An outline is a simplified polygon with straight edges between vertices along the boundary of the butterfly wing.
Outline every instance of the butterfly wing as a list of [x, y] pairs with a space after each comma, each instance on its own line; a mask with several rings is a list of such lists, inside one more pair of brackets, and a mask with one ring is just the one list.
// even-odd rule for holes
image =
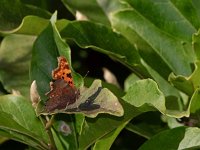
[[68, 86], [74, 87], [74, 84], [73, 79], [71, 74], [71, 70], [70, 69], [69, 64], [65, 57], [61, 56], [59, 57], [58, 58], [58, 67], [52, 71], [52, 76], [54, 80], [62, 79], [68, 83], [70, 85]]
[[68, 62], [65, 57], [61, 56], [59, 57], [58, 58], [58, 67], [52, 71], [52, 77], [54, 81], [50, 83], [51, 91], [46, 94], [48, 98], [45, 106], [45, 110], [49, 112], [51, 112], [57, 109], [59, 110], [62, 109], [66, 108], [66, 106], [67, 106], [74, 103], [78, 99], [80, 92], [79, 94], [79, 90], [76, 89], [74, 85], [73, 79], [72, 77], [70, 68]]
[[64, 109], [69, 105], [75, 103], [76, 99], [77, 100], [79, 93], [79, 91], [74, 88], [73, 88], [67, 83], [62, 79], [60, 79], [50, 83], [51, 89], [46, 95], [48, 97], [47, 101], [45, 105], [45, 109], [47, 112], [51, 112], [57, 109], [60, 110], [60, 109]]

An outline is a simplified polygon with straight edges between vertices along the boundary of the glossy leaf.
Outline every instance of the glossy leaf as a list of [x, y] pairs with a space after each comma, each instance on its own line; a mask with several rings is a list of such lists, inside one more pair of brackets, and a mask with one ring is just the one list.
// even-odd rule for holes
[[[148, 109], [152, 109], [151, 107], [153, 106], [158, 109], [158, 110], [164, 114], [166, 113], [165, 100], [165, 98], [162, 92], [160, 92], [155, 82], [152, 81], [154, 80], [148, 79], [146, 80], [142, 80], [135, 82], [136, 83], [132, 85], [127, 92], [127, 93], [123, 98], [125, 101], [135, 106], [136, 107], [141, 107], [146, 104], [150, 104]], [[134, 92], [134, 96], [132, 96], [133, 94]]]
[[[170, 70], [177, 74], [189, 75], [191, 73], [191, 69], [189, 63], [187, 62], [191, 61], [184, 55], [185, 51], [183, 46], [180, 41], [172, 37], [167, 34], [164, 34], [148, 20], [145, 18], [139, 15], [135, 10], [130, 10], [126, 10], [115, 13], [112, 17], [112, 23], [115, 28], [122, 33], [125, 32], [124, 35], [126, 35], [126, 30], [128, 27], [129, 32], [132, 32], [132, 34], [138, 33], [138, 36], [142, 37], [145, 42], [149, 44], [155, 53], [159, 55], [159, 56], [165, 64], [166, 63]], [[171, 53], [173, 50], [173, 54]]]
[[0, 99], [0, 114], [1, 118], [0, 123], [0, 129], [4, 131], [5, 135], [11, 138], [22, 141], [25, 143], [32, 145], [36, 145], [33, 147], [43, 147], [43, 150], [46, 146], [47, 148], [48, 138], [43, 125], [39, 119], [36, 116], [32, 106], [31, 103], [21, 96], [7, 95], [5, 96], [1, 96]]
[[[9, 0], [11, 1], [2, 0], [0, 3], [0, 10], [1, 14], [0, 19], [1, 20], [0, 27], [0, 32], [3, 33], [7, 33], [12, 30], [13, 30], [19, 26], [23, 18], [28, 15], [34, 15], [46, 18], [48, 18], [50, 17], [50, 13], [42, 9], [28, 5], [26, 5], [17, 0]], [[10, 7], [11, 6], [13, 7]]]
[[100, 150], [104, 149], [107, 150], [111, 148], [111, 146], [121, 131], [122, 131], [125, 126], [126, 126], [127, 122], [125, 122], [125, 123], [119, 126], [118, 128], [104, 136], [104, 137], [98, 140], [97, 141], [94, 146], [93, 149], [94, 150]]
[[67, 24], [66, 27], [61, 30], [61, 36], [65, 38], [69, 38], [74, 40], [80, 47], [85, 48], [92, 48], [95, 50], [105, 54], [120, 62], [137, 73], [137, 75], [142, 76], [150, 76], [146, 70], [143, 66], [140, 60], [140, 57], [138, 52], [132, 44], [125, 38], [116, 32], [113, 32], [113, 30], [103, 25], [85, 21], [80, 21], [82, 22], [72, 22]]
[[[137, 0], [126, 0], [132, 7], [132, 8], [136, 9], [138, 13], [139, 13], [144, 17], [148, 19], [151, 23], [162, 31], [169, 34], [173, 36], [181, 39], [184, 41], [191, 41], [191, 35], [198, 29], [197, 24], [200, 25], [199, 23], [200, 23], [199, 21], [195, 21], [189, 16], [193, 16], [194, 18], [198, 18], [198, 14], [194, 8], [193, 3], [185, 0], [184, 1], [178, 0], [168, 0], [164, 1], [158, 0], [159, 1], [147, 0], [149, 1], [141, 0], [143, 1]], [[184, 7], [189, 7], [186, 9], [191, 9], [191, 11], [187, 11], [182, 10], [187, 8]], [[194, 24], [196, 24], [196, 29], [194, 25]], [[148, 12], [148, 13], [145, 12], [149, 11]], [[153, 8], [155, 9], [150, 9]], [[160, 15], [157, 14], [159, 13]]]
[[[199, 148], [199, 128], [175, 128], [178, 126], [183, 124], [177, 122], [176, 118], [186, 117], [190, 119], [199, 113], [199, 61], [200, 56], [199, 49], [199, 32], [197, 32], [200, 26], [200, 2], [196, 0], [189, 1], [185, 0], [89, 0], [85, 2], [62, 0], [62, 3], [75, 15], [77, 11], [86, 16], [89, 21], [70, 21], [66, 19], [62, 19], [57, 21], [55, 13], [50, 20], [44, 19], [50, 16], [47, 11], [28, 5], [21, 3], [24, 1], [16, 1], [12, 0], [8, 2], [4, 0], [0, 4], [1, 19], [0, 28], [1, 35], [14, 34], [39, 35], [34, 45], [30, 76], [32, 81], [36, 80], [41, 100], [40, 104], [43, 108], [47, 98], [44, 94], [50, 90], [49, 82], [52, 80], [51, 71], [57, 67], [57, 57], [61, 55], [65, 56], [69, 61], [71, 67], [70, 49], [66, 42], [70, 44], [72, 40], [80, 47], [86, 49], [91, 48], [91, 49], [104, 54], [121, 63], [132, 71], [137, 77], [130, 76], [125, 83], [125, 97], [124, 91], [108, 86], [105, 93], [101, 91], [103, 95], [103, 100], [112, 99], [119, 100], [124, 109], [124, 117], [117, 117], [106, 114], [100, 114], [95, 118], [89, 118], [77, 115], [75, 120], [67, 120], [60, 118], [54, 121], [52, 132], [58, 149], [86, 149], [91, 146], [94, 149], [109, 149], [114, 140], [118, 135], [125, 124], [129, 123], [127, 129], [149, 139], [140, 149], [190, 149]], [[13, 115], [19, 116], [17, 113], [9, 114], [0, 111], [1, 118], [0, 135], [14, 139], [39, 149], [47, 149], [48, 138], [44, 143], [40, 143], [43, 139], [39, 132], [33, 133], [30, 128], [25, 128]], [[16, 72], [9, 72], [11, 69], [6, 64], [15, 66], [15, 63], [6, 63], [12, 59], [6, 57], [6, 61], [0, 58], [0, 62], [7, 62], [0, 66], [0, 79], [3, 83], [3, 87], [10, 92], [13, 87], [22, 91], [23, 96], [29, 92], [25, 92], [21, 81], [27, 81], [28, 78], [21, 74], [19, 83]], [[90, 96], [99, 95], [97, 88], [107, 87], [98, 80], [94, 81], [93, 85], [84, 91], [81, 85], [83, 85], [82, 78], [72, 70], [76, 85], [76, 87], [80, 87], [83, 95], [80, 96], [80, 102], [75, 102], [76, 106], [83, 106], [88, 109], [89, 104], [85, 103]], [[164, 119], [167, 116], [166, 120], [169, 126], [174, 128], [163, 132], [166, 126], [160, 128], [158, 118], [153, 122], [156, 124], [147, 123], [145, 118], [142, 118], [140, 114], [151, 111], [156, 111], [159, 115], [160, 121], [160, 111]], [[72, 133], [66, 136], [58, 130], [61, 124], [70, 126]], [[6, 77], [14, 79], [16, 84], [9, 87], [9, 81]], [[96, 112], [92, 115], [85, 111], [89, 117], [94, 117], [99, 113], [105, 113], [105, 111]], [[58, 9], [59, 18], [66, 17], [65, 13]], [[143, 120], [139, 123], [134, 120], [136, 116]], [[113, 109], [114, 103], [104, 106], [108, 107]], [[94, 100], [98, 100], [98, 105], [102, 102], [99, 98], [95, 97]], [[6, 37], [1, 44], [2, 45], [10, 37]], [[19, 43], [28, 44], [24, 42], [17, 38]], [[90, 80], [85, 80], [85, 85], [89, 84]], [[148, 118], [154, 118], [148, 113], [146, 113]], [[124, 71], [119, 70], [118, 72], [119, 76]], [[72, 115], [61, 114], [64, 116], [73, 117]], [[113, 96], [110, 91], [112, 91], [117, 97]], [[10, 73], [17, 76], [10, 77]], [[150, 78], [152, 79], [139, 80], [144, 78]], [[11, 48], [13, 44], [7, 43]], [[6, 73], [4, 68], [9, 68]], [[195, 65], [195, 69], [192, 74], [192, 71]], [[9, 104], [4, 108], [9, 108]], [[27, 71], [25, 66], [23, 69]], [[158, 127], [159, 131], [155, 131]]]
[[200, 108], [200, 104], [199, 100], [200, 96], [200, 89], [198, 88], [197, 88], [194, 93], [192, 97], [191, 98], [191, 102], [188, 104], [190, 104], [189, 108], [190, 106], [190, 112], [193, 113], [199, 112]]
[[142, 113], [141, 111], [140, 111], [136, 108], [122, 101], [120, 101], [124, 109], [124, 116], [122, 117], [117, 117], [104, 114], [102, 114], [98, 115], [96, 118], [86, 118], [85, 123], [84, 123], [81, 135], [79, 137], [79, 149], [86, 149], [93, 144], [94, 144], [94, 142], [102, 137], [107, 134], [111, 132], [118, 127], [128, 121]]
[[[56, 21], [55, 14], [52, 19], [52, 23], [49, 22], [49, 24], [47, 28], [39, 35], [34, 44], [33, 49], [31, 67], [31, 81], [36, 80], [37, 88], [43, 102], [47, 99], [46, 98], [45, 93], [49, 91], [51, 89], [50, 88], [49, 84], [52, 79], [51, 75], [53, 68], [54, 70], [57, 66], [57, 57], [60, 55], [67, 57], [71, 68], [70, 51], [70, 50], [66, 43], [64, 43], [56, 29], [54, 25]], [[77, 75], [72, 69], [72, 74], [77, 85], [81, 85], [82, 80], [79, 75]], [[76, 82], [79, 81], [79, 83]]]
[[193, 73], [188, 77], [180, 76], [182, 75], [176, 76], [173, 74], [172, 73], [169, 77], [170, 82], [178, 89], [179, 89], [184, 92], [190, 96], [191, 96], [191, 95], [194, 91], [195, 89], [199, 87], [200, 83], [199, 79], [200, 73], [200, 63], [198, 60], [195, 65], [195, 69]]
[[[56, 17], [54, 14], [51, 19], [52, 27], [51, 23], [46, 30], [39, 36], [35, 43], [33, 51], [32, 67], [31, 72], [32, 80], [36, 80], [38, 91], [42, 98], [40, 103], [37, 109], [37, 114], [44, 114], [64, 112], [69, 113], [79, 113], [81, 112], [91, 117], [95, 117], [99, 113], [108, 113], [113, 114], [119, 116], [123, 115], [123, 109], [118, 101], [117, 97], [114, 96], [108, 89], [102, 88], [101, 83], [98, 79], [89, 89], [84, 89], [84, 93], [82, 88], [80, 91], [80, 96], [77, 101], [73, 104], [68, 106], [64, 109], [58, 110], [51, 112], [45, 112], [43, 107], [45, 100], [45, 93], [48, 92], [50, 87], [48, 85], [51, 79], [52, 79], [51, 75], [51, 71], [56, 68], [57, 65], [54, 65], [55, 58], [58, 54], [66, 57], [69, 63], [71, 64], [70, 56], [70, 52], [69, 48], [67, 44], [63, 42], [55, 26]], [[45, 40], [46, 37], [50, 43], [40, 45], [41, 41]], [[77, 75], [73, 75], [76, 84], [77, 80], [81, 78]], [[42, 63], [40, 62], [46, 60], [46, 62]], [[79, 87], [77, 83], [76, 85], [77, 89]], [[75, 74], [73, 71], [71, 75]], [[45, 66], [49, 63], [48, 67]], [[47, 58], [47, 54], [49, 57]], [[42, 59], [45, 57], [46, 59]], [[80, 83], [79, 81], [79, 85], [81, 85]], [[92, 96], [94, 97], [92, 100]], [[56, 67], [50, 67], [54, 66]]]
[[26, 135], [24, 135], [21, 133], [16, 132], [11, 130], [7, 131], [9, 130], [0, 130], [0, 135], [4, 137], [7, 137], [13, 140], [26, 144], [35, 149], [44, 150], [45, 150], [46, 147], [47, 149], [47, 145], [44, 144], [46, 143], [41, 143], [39, 144], [37, 140], [33, 139], [33, 138]]
[[187, 128], [183, 127], [179, 127], [171, 130], [167, 130], [160, 133], [156, 135], [151, 139], [144, 144], [139, 148], [140, 150], [155, 149], [162, 149], [164, 150], [175, 149], [179, 150], [184, 149], [192, 149], [199, 148], [200, 146], [199, 139], [198, 141], [199, 136], [199, 132], [200, 132], [199, 128], [191, 127]]
[[75, 16], [77, 12], [75, 11], [78, 11], [82, 13], [89, 19], [93, 21], [102, 23], [108, 25], [110, 24], [108, 19], [101, 8], [96, 0], [89, 0], [82, 2], [84, 1], [72, 0], [74, 1], [66, 0], [62, 0], [63, 4], [68, 8], [69, 8], [74, 15]]
[[55, 118], [53, 126], [53, 129], [54, 139], [56, 139], [57, 149], [64, 149], [62, 150], [69, 149], [78, 149], [78, 144], [76, 131], [75, 126], [74, 117], [70, 115], [62, 114], [58, 114], [60, 115], [56, 115]]
[[[138, 109], [145, 112], [148, 111], [153, 111], [157, 110], [161, 112], [163, 114], [172, 117], [180, 118], [186, 116], [184, 117], [188, 117], [190, 114], [190, 105], [196, 100], [190, 100], [190, 102], [188, 106], [185, 110], [180, 109], [178, 105], [177, 105], [175, 100], [171, 101], [170, 108], [167, 104], [167, 100], [164, 96], [164, 95], [159, 89], [157, 85], [153, 80], [149, 79], [144, 79], [146, 80], [140, 80], [136, 82], [128, 89], [127, 94], [123, 97], [121, 98], [123, 99], [127, 102], [134, 106], [134, 107], [138, 107]], [[173, 109], [172, 107], [173, 105]]]
[[124, 83], [124, 88], [126, 92], [127, 92], [130, 87], [137, 81], [141, 78], [137, 78], [139, 77], [134, 74], [130, 74], [132, 75], [129, 75], [126, 79]]
[[159, 112], [155, 112], [156, 111], [152, 112], [148, 112], [144, 113], [139, 116], [138, 116], [132, 120], [132, 121], [128, 123], [125, 129], [129, 130], [130, 131], [147, 139], [149, 139], [160, 132], [169, 128], [168, 127], [163, 121], [163, 118], [161, 121], [161, 117], [162, 117]]

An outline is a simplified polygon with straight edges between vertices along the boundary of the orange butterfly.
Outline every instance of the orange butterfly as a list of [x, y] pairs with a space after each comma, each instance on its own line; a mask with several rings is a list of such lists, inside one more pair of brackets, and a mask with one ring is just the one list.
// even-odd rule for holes
[[58, 67], [52, 71], [52, 77], [54, 81], [55, 82], [50, 82], [50, 86], [51, 90], [45, 95], [48, 97], [47, 101], [45, 105], [45, 110], [49, 112], [53, 111], [57, 109], [63, 109], [67, 106], [76, 102], [80, 95], [80, 91], [74, 86], [73, 78], [72, 77], [70, 68], [68, 63], [65, 57], [61, 56], [59, 57], [58, 58]]

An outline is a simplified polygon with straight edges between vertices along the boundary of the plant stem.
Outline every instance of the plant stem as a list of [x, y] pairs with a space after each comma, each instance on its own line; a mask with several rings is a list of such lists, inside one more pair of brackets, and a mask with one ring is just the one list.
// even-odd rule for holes
[[45, 128], [49, 137], [50, 141], [49, 148], [51, 150], [56, 150], [56, 147], [52, 132], [51, 130], [54, 118], [54, 115], [52, 115], [50, 120], [46, 115], [46, 119], [47, 123], [46, 121], [46, 127]]

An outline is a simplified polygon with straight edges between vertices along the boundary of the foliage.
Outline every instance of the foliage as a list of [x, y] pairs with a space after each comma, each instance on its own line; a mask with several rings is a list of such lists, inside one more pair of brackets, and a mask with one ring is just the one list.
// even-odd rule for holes
[[[2, 38], [0, 48], [0, 102], [0, 137], [0, 141], [4, 141], [5, 137], [27, 144], [31, 148], [40, 150], [45, 149], [86, 149], [90, 147], [94, 150], [103, 149], [110, 149], [123, 130], [127, 130], [133, 134], [137, 134], [147, 139], [138, 149], [191, 149], [200, 147], [199, 138], [200, 87], [200, 51], [200, 30], [200, 2], [196, 0], [187, 1], [183, 0], [91, 0], [84, 1], [73, 0], [64, 0], [53, 3], [65, 6], [65, 14], [70, 13], [76, 17], [72, 19], [69, 15], [63, 15], [61, 9], [57, 8], [51, 9], [52, 1], [41, 1], [0, 0], [0, 34]], [[108, 106], [111, 110], [103, 111], [96, 117], [97, 113], [90, 115], [84, 114], [57, 114], [53, 117], [41, 115], [32, 107], [29, 90], [32, 81], [36, 80], [38, 93], [41, 99], [40, 104], [44, 106], [46, 99], [45, 93], [49, 91], [49, 83], [52, 79], [51, 72], [57, 65], [57, 57], [61, 55], [67, 58], [72, 68], [73, 58], [71, 61], [71, 48], [76, 44], [78, 53], [83, 50], [90, 52], [94, 50], [98, 54], [102, 53], [111, 59], [120, 63], [132, 72], [124, 81], [124, 89], [102, 82], [107, 92], [103, 95], [107, 96]], [[94, 79], [88, 77], [84, 79], [72, 69], [72, 74], [75, 81], [76, 87], [89, 86]], [[108, 100], [117, 98], [124, 109], [114, 107]], [[120, 116], [111, 112], [116, 110], [120, 112]], [[118, 70], [116, 76], [120, 76], [123, 72]], [[155, 114], [150, 112], [160, 113], [155, 120]], [[88, 91], [92, 92], [93, 84]]]

